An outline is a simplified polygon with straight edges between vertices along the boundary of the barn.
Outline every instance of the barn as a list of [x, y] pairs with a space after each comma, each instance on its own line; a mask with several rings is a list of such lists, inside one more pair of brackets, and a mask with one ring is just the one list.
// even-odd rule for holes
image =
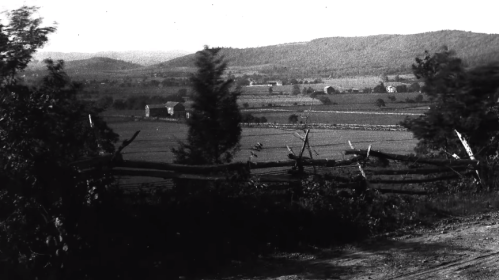
[[165, 105], [166, 104], [154, 104], [152, 105], [146, 105], [145, 108], [145, 117], [167, 117], [168, 115], [168, 110]]
[[176, 118], [182, 118], [186, 116], [186, 112], [185, 108], [183, 104], [179, 102], [174, 102], [170, 101], [165, 104], [168, 114], [173, 117]]
[[282, 81], [278, 80], [276, 81], [268, 81], [267, 84], [269, 87], [276, 86], [281, 86], [283, 85]]
[[324, 87], [324, 93], [327, 94], [331, 94], [335, 92], [334, 88], [331, 86], [328, 86]]

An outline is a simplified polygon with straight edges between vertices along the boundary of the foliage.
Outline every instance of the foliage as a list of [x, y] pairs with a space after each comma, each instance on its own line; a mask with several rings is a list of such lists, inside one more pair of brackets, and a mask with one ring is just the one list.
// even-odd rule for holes
[[388, 98], [391, 102], [395, 102], [396, 101], [396, 97], [392, 95], [388, 96]]
[[288, 118], [288, 122], [291, 123], [295, 124], [296, 123], [297, 123], [299, 118], [298, 115], [294, 114], [291, 114]]
[[40, 27], [42, 20], [39, 18], [35, 20], [29, 17], [39, 9], [32, 7], [24, 6], [19, 9], [11, 11], [8, 15], [10, 22], [6, 25], [0, 25], [0, 77], [2, 77], [2, 83], [0, 86], [15, 83], [14, 79], [17, 73], [24, 70], [38, 48], [42, 47], [46, 43], [48, 39], [47, 35], [55, 31], [55, 27]]
[[140, 278], [155, 275], [159, 279], [178, 279], [180, 275], [189, 278], [200, 274], [219, 272], [221, 267], [235, 261], [253, 261], [259, 256], [266, 256], [278, 251], [289, 251], [308, 246], [318, 246], [325, 247], [359, 240], [370, 234], [391, 229], [408, 221], [408, 215], [403, 212], [406, 203], [400, 198], [381, 195], [374, 191], [358, 197], [339, 194], [332, 182], [307, 180], [294, 188], [289, 187], [279, 190], [260, 182], [239, 184], [235, 183], [212, 185], [208, 184], [196, 190], [188, 191], [175, 188], [150, 191], [139, 190], [127, 195], [118, 192], [97, 212], [87, 215], [83, 222], [99, 227], [105, 233], [92, 236], [100, 241], [100, 247], [94, 251], [99, 258], [81, 258], [76, 268], [85, 268], [80, 275], [76, 273], [67, 279], [86, 279]]
[[300, 94], [301, 90], [300, 92], [300, 86], [297, 84], [293, 84], [292, 90], [291, 94], [293, 95], [297, 95]]
[[373, 88], [372, 93], [386, 93], [386, 88], [383, 82], [380, 82], [378, 85]]
[[385, 73], [383, 73], [380, 77], [381, 82], [389, 82], [389, 79], [387, 74]]
[[415, 99], [414, 98], [415, 102], [419, 103], [423, 102], [423, 100], [424, 98], [422, 94], [418, 94], [420, 95], [417, 95]]
[[112, 106], [114, 101], [113, 97], [109, 96], [104, 96], [100, 98], [96, 101], [96, 106], [103, 109], [106, 109]]
[[205, 46], [204, 50], [197, 53], [196, 65], [198, 70], [191, 78], [194, 93], [192, 108], [193, 110], [192, 115], [187, 121], [189, 128], [187, 143], [181, 142], [179, 147], [171, 149], [175, 156], [175, 163], [194, 164], [212, 164], [230, 162], [239, 148], [239, 142], [241, 135], [241, 128], [239, 124], [241, 121], [241, 114], [236, 101], [241, 92], [235, 91], [231, 92], [232, 80], [223, 80], [222, 76], [227, 67], [226, 62], [219, 55], [220, 48], [209, 48]]
[[421, 87], [418, 82], [413, 82], [415, 83], [412, 83], [409, 87], [407, 91], [410, 92], [419, 92], [421, 89]]
[[397, 93], [404, 93], [408, 91], [407, 85], [403, 84], [401, 85], [397, 85], [396, 87]]
[[243, 113], [242, 116], [241, 122], [248, 123], [266, 123], [267, 121], [266, 117], [262, 116], [263, 117], [256, 117], [254, 116], [250, 113]]
[[311, 98], [317, 98], [317, 96], [321, 95], [325, 95], [325, 93], [323, 92], [318, 92], [316, 91], [311, 94], [310, 95]]
[[[10, 267], [25, 271], [25, 276], [31, 279], [62, 278], [69, 273], [71, 266], [76, 264], [75, 260], [88, 252], [96, 250], [96, 243], [86, 238], [84, 231], [91, 233], [96, 229], [81, 222], [88, 218], [85, 214], [94, 211], [96, 206], [105, 200], [105, 188], [110, 185], [111, 179], [98, 170], [84, 179], [69, 164], [82, 157], [97, 155], [102, 152], [113, 152], [118, 137], [98, 115], [102, 110], [77, 98], [81, 85], [71, 81], [64, 71], [62, 61], [45, 60], [48, 72], [39, 85], [32, 87], [23, 84], [15, 78], [23, 70], [35, 51], [47, 41], [47, 35], [56, 29], [50, 27], [40, 28], [41, 20], [30, 18], [37, 8], [23, 7], [9, 14], [10, 22], [0, 30], [2, 43], [0, 95], [0, 175], [2, 182], [0, 189], [0, 251]], [[89, 114], [92, 118], [94, 129], [89, 126]]]
[[387, 106], [386, 105], [384, 100], [380, 98], [376, 100], [375, 105], [380, 108], [383, 107]]
[[327, 97], [326, 96], [322, 96], [318, 99], [322, 102], [323, 105], [331, 105], [333, 104], [331, 100]]
[[466, 71], [461, 59], [457, 58], [454, 51], [451, 51], [444, 47], [441, 51], [431, 55], [425, 51], [425, 58], [416, 58], [416, 63], [413, 67], [416, 76], [424, 80], [425, 84], [424, 89], [429, 98], [434, 103], [424, 115], [414, 119], [408, 118], [401, 124], [414, 133], [414, 136], [420, 140], [418, 147], [420, 151], [432, 151], [444, 153], [455, 153], [466, 158], [466, 153], [456, 135], [454, 129], [463, 134], [478, 157], [493, 154], [497, 151], [497, 136], [499, 129], [497, 103], [497, 93], [499, 89], [499, 63], [495, 62], [473, 68]]

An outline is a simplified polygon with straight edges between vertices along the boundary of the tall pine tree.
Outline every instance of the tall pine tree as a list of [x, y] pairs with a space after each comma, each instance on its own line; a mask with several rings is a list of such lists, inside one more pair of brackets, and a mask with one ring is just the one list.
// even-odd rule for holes
[[175, 156], [175, 162], [185, 164], [217, 164], [230, 162], [240, 147], [241, 129], [240, 124], [242, 117], [236, 100], [240, 94], [239, 90], [231, 91], [233, 80], [222, 78], [227, 65], [223, 57], [219, 55], [220, 48], [210, 48], [206, 46], [203, 50], [197, 53], [195, 64], [199, 70], [191, 77], [194, 93], [193, 98], [192, 115], [187, 121], [189, 128], [187, 142], [179, 142], [180, 147], [171, 149]]

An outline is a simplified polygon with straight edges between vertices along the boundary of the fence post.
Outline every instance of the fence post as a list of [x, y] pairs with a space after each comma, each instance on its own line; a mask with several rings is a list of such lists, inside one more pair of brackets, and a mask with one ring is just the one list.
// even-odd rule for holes
[[[364, 171], [360, 162], [357, 162], [358, 167], [363, 178], [362, 184], [360, 189], [359, 190], [360, 193], [364, 192], [367, 188], [370, 188], [369, 181], [368, 183], [367, 177]], [[353, 145], [350, 140], [348, 142], [351, 149], [353, 150], [355, 149]], [[367, 154], [366, 159], [366, 161], [369, 156], [370, 150], [371, 150], [371, 146], [370, 144]]]
[[[471, 149], [471, 148], [467, 142], [457, 130], [455, 128], [455, 131], [458, 137], [463, 145], [471, 160], [476, 160]], [[475, 181], [477, 184], [480, 189], [483, 186], [482, 181], [480, 177], [478, 169], [475, 169], [476, 176]]]

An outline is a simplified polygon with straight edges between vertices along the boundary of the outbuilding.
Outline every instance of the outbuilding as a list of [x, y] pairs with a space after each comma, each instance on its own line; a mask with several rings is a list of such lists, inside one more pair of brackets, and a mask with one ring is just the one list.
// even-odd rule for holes
[[324, 87], [324, 93], [327, 94], [331, 94], [335, 92], [334, 88], [331, 86], [328, 86]]
[[176, 118], [182, 118], [186, 116], [186, 112], [185, 108], [183, 104], [179, 102], [174, 102], [170, 101], [165, 104], [168, 112], [169, 116]]
[[155, 104], [151, 105], [146, 105], [145, 108], [145, 117], [167, 117], [168, 115], [168, 110], [165, 104]]

